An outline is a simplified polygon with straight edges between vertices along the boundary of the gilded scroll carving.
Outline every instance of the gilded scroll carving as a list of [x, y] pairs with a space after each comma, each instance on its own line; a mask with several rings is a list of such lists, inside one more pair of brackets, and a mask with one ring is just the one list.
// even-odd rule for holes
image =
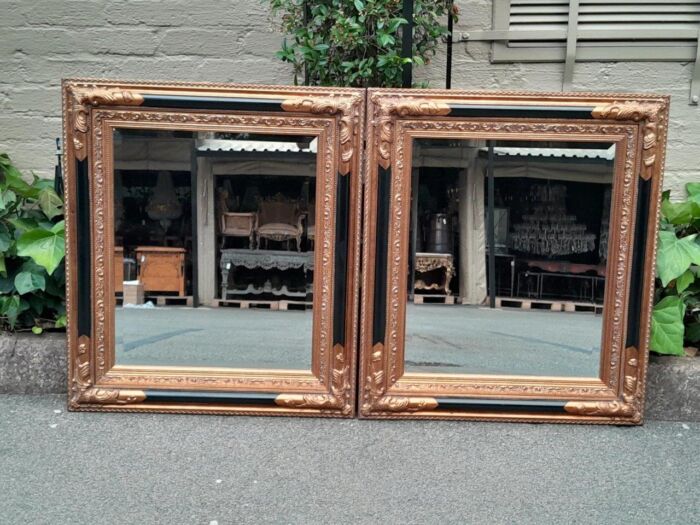
[[74, 131], [73, 144], [75, 155], [78, 160], [84, 160], [87, 155], [86, 146], [89, 127], [89, 108], [101, 105], [112, 105], [135, 106], [141, 105], [144, 101], [143, 96], [138, 93], [129, 90], [84, 87], [70, 89], [72, 100], [70, 109]]
[[275, 400], [276, 405], [288, 408], [310, 408], [322, 410], [327, 409], [337, 410], [343, 408], [343, 400], [331, 394], [280, 394]]
[[627, 417], [634, 416], [638, 414], [636, 407], [632, 404], [616, 400], [612, 401], [570, 402], [565, 405], [565, 411], [571, 414], [585, 416], [620, 417]]
[[431, 410], [438, 407], [438, 403], [436, 399], [428, 397], [420, 397], [392, 396], [380, 397], [375, 403], [373, 407], [375, 411], [396, 412], [413, 412], [423, 410]]
[[598, 402], [570, 402], [565, 405], [565, 410], [569, 413], [587, 416], [621, 417], [630, 418], [636, 422], [641, 421], [641, 392], [639, 375], [639, 350], [635, 347], [626, 347], [624, 353], [624, 380], [622, 386], [622, 400]]
[[283, 101], [282, 107], [285, 111], [309, 113], [319, 115], [339, 115], [339, 136], [340, 152], [339, 173], [346, 176], [351, 170], [353, 156], [355, 155], [354, 146], [357, 133], [360, 126], [360, 97], [295, 97]]
[[425, 100], [408, 97], [399, 97], [385, 98], [374, 95], [372, 99], [379, 109], [379, 113], [373, 124], [377, 130], [375, 134], [379, 165], [388, 170], [391, 164], [391, 149], [393, 142], [394, 121], [396, 117], [402, 117], [443, 116], [449, 114], [450, 109], [447, 104], [431, 100]]
[[86, 336], [81, 336], [78, 341], [77, 354], [75, 360], [75, 366], [71, 383], [71, 390], [70, 405], [75, 408], [85, 404], [118, 404], [122, 405], [141, 402], [147, 398], [142, 390], [110, 389], [94, 387], [89, 356], [90, 339]]
[[658, 137], [665, 125], [663, 114], [664, 105], [660, 104], [648, 103], [634, 101], [624, 101], [596, 107], [592, 112], [592, 117], [600, 119], [629, 120], [637, 122], [643, 122], [643, 130], [642, 159], [643, 167], [641, 175], [645, 180], [649, 180], [653, 175], [657, 155]]

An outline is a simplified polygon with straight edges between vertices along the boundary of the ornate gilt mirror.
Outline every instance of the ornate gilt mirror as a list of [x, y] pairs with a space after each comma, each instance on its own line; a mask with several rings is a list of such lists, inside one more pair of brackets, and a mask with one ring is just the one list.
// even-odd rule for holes
[[75, 410], [156, 411], [353, 416], [354, 407], [359, 248], [360, 143], [363, 123], [364, 93], [360, 90], [196, 84], [154, 84], [70, 79], [63, 84], [70, 368], [70, 408]]
[[440, 91], [369, 90], [363, 266], [363, 283], [358, 404], [361, 417], [394, 418], [444, 418], [635, 424], [641, 423], [654, 277], [655, 243], [668, 114], [668, 97], [640, 95], [487, 93]]

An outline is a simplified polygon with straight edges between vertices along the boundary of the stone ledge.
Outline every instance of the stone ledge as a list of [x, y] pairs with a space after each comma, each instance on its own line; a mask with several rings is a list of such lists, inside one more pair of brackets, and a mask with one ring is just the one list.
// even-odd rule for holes
[[18, 334], [0, 333], [0, 394], [34, 394], [67, 393], [67, 358], [66, 333], [55, 332], [38, 335], [24, 333]]
[[700, 357], [685, 357], [659, 356], [652, 354], [649, 362], [646, 392], [646, 399], [645, 418], [652, 420], [679, 421], [700, 421]]
[[[67, 392], [67, 363], [66, 338], [64, 333], [46, 333], [40, 336], [29, 334], [14, 334], [0, 333], [0, 394], [50, 394]], [[700, 358], [666, 357], [652, 355], [649, 364], [645, 418], [651, 420], [680, 421], [700, 421]]]

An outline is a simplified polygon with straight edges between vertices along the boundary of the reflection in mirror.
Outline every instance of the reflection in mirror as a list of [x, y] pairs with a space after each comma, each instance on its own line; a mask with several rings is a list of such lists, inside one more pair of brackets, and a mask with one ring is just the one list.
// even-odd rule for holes
[[604, 143], [422, 139], [414, 141], [407, 315], [406, 319], [405, 368], [407, 372], [461, 374], [599, 377], [603, 311], [615, 146]]
[[115, 340], [117, 365], [142, 365], [311, 370], [311, 346], [315, 225], [316, 141], [314, 137], [120, 129], [114, 131], [114, 282], [116, 299]]

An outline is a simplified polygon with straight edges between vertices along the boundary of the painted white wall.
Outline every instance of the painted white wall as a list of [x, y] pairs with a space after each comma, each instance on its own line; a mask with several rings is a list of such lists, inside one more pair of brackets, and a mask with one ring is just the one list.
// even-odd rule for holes
[[[247, 83], [288, 84], [292, 82], [291, 68], [273, 57], [282, 40], [269, 18], [268, 3], [262, 0], [33, 0], [0, 0], [0, 150], [7, 151], [23, 170], [32, 170], [43, 176], [52, 176], [54, 163], [54, 139], [61, 134], [60, 82], [63, 77], [91, 77], [125, 79], [216, 81]], [[591, 91], [631, 91], [664, 93], [672, 95], [671, 116], [665, 186], [680, 197], [685, 182], [700, 180], [700, 107], [688, 105], [689, 87], [693, 63], [635, 62], [604, 63], [577, 63], [573, 89]], [[492, 64], [489, 60], [490, 44], [477, 42], [454, 44], [453, 87], [469, 89], [519, 89], [557, 91], [562, 88], [563, 63], [527, 64]], [[456, 33], [491, 28], [492, 0], [456, 0], [462, 16], [455, 28]], [[416, 69], [416, 80], [429, 80], [431, 87], [444, 87], [445, 55], [443, 49], [426, 67]]]

